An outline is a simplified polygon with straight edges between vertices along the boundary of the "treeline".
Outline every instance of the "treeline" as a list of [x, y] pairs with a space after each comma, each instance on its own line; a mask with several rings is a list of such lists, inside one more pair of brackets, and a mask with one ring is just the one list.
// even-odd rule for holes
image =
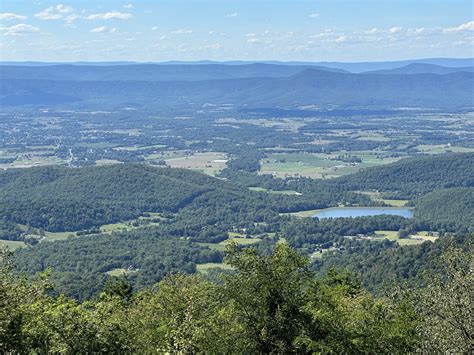
[[359, 190], [377, 190], [385, 193], [385, 197], [389, 197], [404, 199], [412, 199], [417, 196], [423, 195], [438, 189], [456, 187], [474, 187], [474, 153], [458, 153], [456, 154], [447, 154], [403, 159], [395, 163], [384, 166], [370, 168], [360, 172], [336, 179], [330, 182], [344, 189]]
[[440, 273], [430, 275], [431, 283], [428, 288], [413, 290], [401, 289], [383, 298], [376, 298], [362, 289], [358, 280], [347, 273], [329, 272], [325, 277], [316, 277], [308, 267], [308, 261], [284, 244], [278, 246], [270, 255], [264, 256], [251, 248], [240, 250], [234, 246], [229, 248], [226, 260], [236, 271], [222, 276], [220, 282], [214, 283], [199, 276], [175, 274], [164, 279], [153, 288], [135, 293], [127, 282], [121, 279], [106, 284], [99, 298], [80, 303], [64, 296], [50, 296], [47, 274], [37, 282], [27, 281], [11, 272], [10, 260], [3, 251], [0, 255], [0, 292], [3, 306], [0, 310], [0, 348], [7, 353], [308, 353], [375, 353], [379, 354], [424, 353], [469, 353], [472, 349], [472, 328], [470, 324], [470, 293], [474, 279], [469, 265], [472, 261], [472, 254], [453, 249], [443, 255]]

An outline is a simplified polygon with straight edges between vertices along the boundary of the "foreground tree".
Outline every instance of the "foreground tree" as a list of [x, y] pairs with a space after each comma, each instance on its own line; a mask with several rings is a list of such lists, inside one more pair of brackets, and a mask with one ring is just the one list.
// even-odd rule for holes
[[221, 282], [212, 282], [199, 275], [174, 274], [165, 278], [153, 288], [132, 294], [125, 280], [114, 280], [97, 299], [81, 303], [64, 296], [52, 297], [45, 292], [45, 284], [28, 282], [11, 273], [7, 262], [3, 263], [0, 281], [1, 312], [0, 327], [1, 352], [48, 353], [150, 353], [158, 352], [179, 353], [292, 353], [407, 353], [419, 349], [418, 327], [419, 320], [412, 306], [406, 302], [392, 303], [384, 299], [377, 299], [360, 287], [360, 283], [348, 274], [332, 272], [324, 278], [316, 278], [307, 268], [308, 260], [283, 243], [267, 256], [252, 248], [239, 249], [235, 244], [229, 247], [227, 261], [234, 269], [233, 273], [223, 276]]
[[420, 329], [423, 340], [423, 350], [429, 353], [474, 353], [474, 315], [473, 311], [474, 297], [474, 248], [470, 243], [465, 250], [458, 248], [453, 248], [443, 255], [440, 264], [440, 269], [438, 273], [428, 273], [426, 286], [415, 293], [413, 303], [424, 320], [424, 324]]

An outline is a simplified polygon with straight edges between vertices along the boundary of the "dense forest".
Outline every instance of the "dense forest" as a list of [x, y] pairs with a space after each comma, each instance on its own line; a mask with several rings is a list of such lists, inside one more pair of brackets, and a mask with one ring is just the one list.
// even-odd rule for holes
[[0, 347], [4, 352], [47, 353], [146, 353], [154, 352], [181, 353], [217, 352], [242, 353], [368, 353], [395, 354], [419, 352], [434, 353], [469, 353], [472, 349], [472, 326], [469, 314], [473, 279], [472, 264], [472, 249], [465, 251], [455, 248], [448, 249], [438, 260], [438, 272], [429, 274], [430, 282], [426, 288], [407, 289], [402, 287], [382, 298], [376, 298], [362, 288], [356, 278], [349, 274], [331, 271], [322, 277], [317, 277], [308, 266], [309, 261], [284, 244], [280, 244], [271, 254], [265, 256], [253, 248], [238, 249], [234, 244], [227, 249], [226, 261], [235, 271], [221, 276], [217, 284], [200, 276], [188, 276], [179, 273], [168, 276], [152, 288], [135, 293], [126, 280], [116, 279], [108, 282], [98, 297], [83, 303], [63, 296], [50, 296], [51, 284], [46, 273], [38, 281], [29, 281], [11, 272], [11, 260], [8, 253], [2, 252], [0, 262], [0, 292], [3, 306], [0, 310]]
[[386, 192], [386, 196], [401, 198], [411, 199], [415, 196], [421, 195], [441, 188], [462, 187], [474, 187], [474, 153], [466, 153], [464, 154], [449, 154], [402, 159], [398, 162], [385, 166], [371, 168], [363, 171], [340, 178], [336, 183], [343, 187], [355, 190], [377, 190]]
[[[51, 278], [60, 292], [81, 300], [97, 296], [115, 269], [126, 270], [128, 280], [135, 289], [141, 289], [161, 280], [166, 274], [176, 272], [195, 273], [197, 264], [222, 261], [223, 255], [218, 243], [226, 242], [231, 232], [257, 243], [257, 249], [270, 253], [281, 240], [305, 255], [315, 254], [322, 257], [315, 260], [322, 270], [351, 264], [355, 272], [361, 272], [363, 285], [372, 291], [389, 274], [406, 280], [418, 277], [418, 269], [399, 265], [399, 252], [406, 256], [404, 265], [420, 265], [421, 269], [430, 269], [430, 264], [418, 255], [432, 246], [428, 243], [410, 247], [401, 247], [393, 240], [366, 240], [380, 231], [388, 231], [404, 236], [429, 231], [441, 237], [432, 247], [440, 248], [446, 235], [467, 236], [472, 230], [473, 172], [470, 163], [474, 154], [448, 154], [407, 159], [381, 167], [370, 168], [351, 176], [325, 181], [319, 181], [307, 178], [285, 179], [251, 173], [247, 163], [230, 164], [219, 179], [188, 170], [146, 166], [142, 164], [122, 164], [100, 167], [69, 168], [65, 167], [47, 167], [27, 169], [14, 169], [0, 172], [0, 208], [3, 218], [0, 223], [1, 239], [23, 241], [33, 246], [16, 250], [15, 256], [17, 269], [31, 275], [52, 268]], [[285, 213], [334, 206], [376, 206], [382, 203], [360, 193], [360, 189], [376, 189], [380, 192], [406, 196], [415, 207], [415, 218], [404, 218], [392, 215], [334, 219], [300, 218]], [[108, 233], [101, 229], [104, 224], [128, 221], [128, 228]], [[66, 231], [72, 235], [66, 240], [50, 242], [45, 233], [49, 232]], [[293, 190], [300, 195], [289, 195], [249, 190], [253, 185], [272, 190]], [[150, 225], [145, 218], [151, 213], [160, 213]], [[362, 185], [362, 177], [367, 177], [367, 185]], [[438, 179], [435, 184], [429, 179]]]
[[428, 194], [418, 199], [415, 203], [416, 209], [415, 216], [419, 219], [433, 222], [451, 224], [462, 224], [469, 227], [469, 229], [474, 229], [474, 187], [469, 188], [455, 188], [438, 190]]

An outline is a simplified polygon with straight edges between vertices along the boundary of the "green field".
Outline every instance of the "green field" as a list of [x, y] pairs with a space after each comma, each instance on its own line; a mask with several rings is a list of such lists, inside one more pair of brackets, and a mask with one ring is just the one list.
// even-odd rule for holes
[[385, 199], [380, 197], [380, 193], [371, 191], [357, 191], [357, 192], [362, 194], [367, 195], [374, 201], [383, 202], [387, 205], [393, 207], [404, 207], [408, 201], [409, 200], [405, 200]]
[[415, 235], [411, 235], [407, 238], [400, 238], [397, 231], [385, 231], [376, 231], [375, 234], [381, 239], [388, 239], [397, 242], [400, 246], [415, 245], [421, 244], [426, 241], [434, 242], [438, 237], [434, 236], [429, 236], [427, 231], [422, 231], [424, 232], [419, 232]]
[[229, 265], [222, 263], [206, 263], [202, 264], [197, 264], [196, 267], [197, 271], [201, 273], [206, 273], [211, 269], [216, 269], [216, 268], [224, 270], [233, 270], [233, 267]]
[[452, 146], [448, 144], [436, 145], [430, 145], [426, 144], [424, 145], [418, 145], [416, 148], [418, 151], [429, 154], [439, 154], [449, 152], [461, 153], [466, 152], [473, 152], [474, 148]]
[[302, 194], [298, 192], [293, 190], [271, 190], [260, 187], [250, 187], [248, 188], [252, 191], [261, 192], [265, 192], [273, 194], [294, 195], [300, 195]]
[[339, 160], [334, 160], [340, 155], [346, 154], [349, 152], [337, 152], [329, 154], [301, 153], [278, 153], [270, 154], [265, 158], [260, 161], [261, 167], [259, 174], [270, 174], [282, 178], [296, 176], [303, 176], [318, 179], [326, 179], [351, 174], [357, 172], [363, 168], [391, 163], [400, 159], [398, 158], [390, 158], [386, 156], [387, 153], [382, 152], [375, 154], [369, 151], [350, 152], [350, 154], [362, 158], [362, 163], [354, 164], [347, 163]]
[[128, 275], [133, 273], [137, 271], [138, 270], [130, 270], [123, 268], [116, 268], [106, 272], [106, 274], [110, 276], [117, 277]]
[[203, 153], [196, 153], [182, 157], [168, 158], [164, 158], [168, 166], [175, 168], [182, 168], [194, 170], [199, 171], [212, 176], [216, 176], [219, 172], [225, 168], [227, 162], [227, 158], [224, 153], [216, 152], [207, 152]]
[[54, 241], [65, 240], [70, 236], [76, 236], [76, 232], [45, 232], [45, 240], [48, 241]]
[[0, 247], [7, 247], [11, 250], [15, 250], [19, 248], [25, 247], [26, 245], [24, 242], [20, 241], [1, 240], [0, 241]]
[[220, 251], [224, 251], [229, 243], [234, 242], [239, 245], [252, 245], [257, 243], [261, 241], [261, 239], [257, 238], [246, 238], [241, 235], [243, 234], [232, 232], [228, 232], [229, 237], [230, 238], [225, 240], [218, 243], [197, 243], [198, 245], [212, 249]]

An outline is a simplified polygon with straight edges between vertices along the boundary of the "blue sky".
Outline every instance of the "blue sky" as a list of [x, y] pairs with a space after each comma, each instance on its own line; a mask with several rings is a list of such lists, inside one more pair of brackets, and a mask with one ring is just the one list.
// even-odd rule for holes
[[239, 0], [97, 1], [44, 1], [2, 0], [0, 4], [0, 60], [69, 61], [114, 61], [223, 60], [371, 61], [434, 57], [474, 57], [474, 25], [472, 0], [367, 0], [363, 1], [349, 0]]

